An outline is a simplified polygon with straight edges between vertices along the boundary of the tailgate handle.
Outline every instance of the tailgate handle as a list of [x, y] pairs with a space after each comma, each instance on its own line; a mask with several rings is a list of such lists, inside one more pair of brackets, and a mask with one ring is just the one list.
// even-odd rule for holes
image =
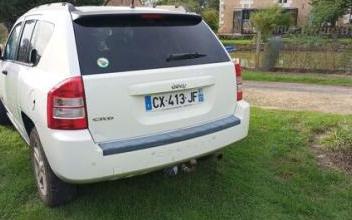
[[[204, 87], [211, 86], [215, 84], [215, 80], [213, 76], [205, 76], [201, 77], [197, 77], [181, 79], [169, 80], [166, 81], [152, 82], [145, 83], [133, 85], [129, 87], [129, 94], [132, 95], [140, 95], [151, 94], [177, 91], [190, 89]], [[178, 85], [181, 84], [185, 86], [175, 88], [174, 85]]]

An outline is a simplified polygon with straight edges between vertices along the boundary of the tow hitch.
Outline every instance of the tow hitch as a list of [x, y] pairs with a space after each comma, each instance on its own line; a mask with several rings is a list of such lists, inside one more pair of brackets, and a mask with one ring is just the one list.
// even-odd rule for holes
[[[195, 159], [191, 159], [190, 161], [183, 163], [170, 167], [164, 169], [163, 172], [166, 176], [176, 176], [181, 171], [185, 173], [190, 173], [195, 171], [198, 163], [199, 162]], [[214, 160], [219, 161], [223, 159], [223, 155], [222, 151], [219, 151], [212, 154], [199, 158], [199, 161], [212, 160]]]
[[184, 171], [182, 172], [188, 173], [192, 172], [196, 170], [197, 162], [197, 160], [195, 159], [193, 159], [189, 161], [188, 162], [179, 164], [172, 167], [165, 168], [163, 171], [165, 175], [170, 176], [176, 176], [179, 172], [180, 171]]

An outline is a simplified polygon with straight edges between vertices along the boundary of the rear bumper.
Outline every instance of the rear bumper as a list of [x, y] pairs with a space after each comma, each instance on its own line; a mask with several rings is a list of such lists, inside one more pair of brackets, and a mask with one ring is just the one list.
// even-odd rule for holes
[[[209, 126], [202, 125], [191, 128], [183, 129], [178, 132], [171, 132], [166, 134], [153, 136], [143, 139], [145, 140], [138, 139], [108, 143], [94, 143], [88, 130], [76, 131], [53, 131], [46, 128], [38, 128], [38, 132], [40, 136], [42, 144], [50, 165], [55, 174], [65, 181], [75, 183], [85, 183], [131, 176], [148, 172], [205, 155], [218, 150], [247, 136], [248, 132], [250, 107], [248, 103], [244, 101], [240, 101], [233, 116]], [[142, 141], [146, 141], [145, 144], [138, 144]]]
[[147, 149], [155, 147], [166, 146], [170, 144], [176, 143], [203, 136], [227, 129], [235, 126], [240, 124], [241, 120], [232, 114], [231, 116], [214, 121], [204, 124], [187, 128], [154, 135], [149, 136], [111, 142], [99, 143], [99, 145], [103, 151], [104, 156], [130, 152], [132, 151], [141, 150]]

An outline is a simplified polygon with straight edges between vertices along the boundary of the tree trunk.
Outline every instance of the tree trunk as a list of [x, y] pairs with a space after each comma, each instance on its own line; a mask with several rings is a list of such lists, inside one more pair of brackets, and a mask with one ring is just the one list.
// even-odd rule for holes
[[255, 62], [255, 69], [259, 69], [260, 62], [260, 58], [261, 44], [261, 31], [257, 31], [256, 42], [256, 47]]

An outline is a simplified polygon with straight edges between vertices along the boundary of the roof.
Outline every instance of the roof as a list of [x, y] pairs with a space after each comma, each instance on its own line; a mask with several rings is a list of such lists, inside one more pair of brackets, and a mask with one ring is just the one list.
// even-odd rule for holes
[[174, 14], [187, 14], [183, 12], [183, 13], [175, 11], [171, 11], [163, 9], [152, 8], [148, 7], [137, 7], [133, 8], [129, 7], [111, 6], [85, 6], [83, 7], [76, 7], [74, 11], [71, 11], [72, 15], [73, 15], [73, 19], [75, 19], [81, 16], [97, 15], [122, 14], [143, 13]]
[[76, 17], [88, 15], [107, 14], [116, 14], [137, 13], [173, 13], [177, 14], [181, 13], [185, 13], [185, 11], [181, 11], [169, 10], [162, 9], [149, 7], [137, 7], [133, 8], [125, 6], [84, 6], [76, 7], [69, 3], [53, 3], [39, 6], [28, 11], [24, 16], [39, 13], [37, 12], [60, 11], [71, 12], [73, 16]]

